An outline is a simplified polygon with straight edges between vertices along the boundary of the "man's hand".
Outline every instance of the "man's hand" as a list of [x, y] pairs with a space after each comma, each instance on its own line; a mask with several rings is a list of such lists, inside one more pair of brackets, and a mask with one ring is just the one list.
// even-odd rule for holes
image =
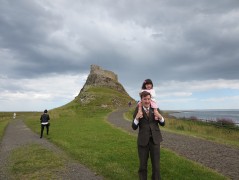
[[139, 110], [135, 118], [138, 120], [143, 117], [143, 113], [140, 111]]
[[158, 117], [158, 119], [162, 119], [162, 115], [157, 111], [155, 114], [156, 117]]

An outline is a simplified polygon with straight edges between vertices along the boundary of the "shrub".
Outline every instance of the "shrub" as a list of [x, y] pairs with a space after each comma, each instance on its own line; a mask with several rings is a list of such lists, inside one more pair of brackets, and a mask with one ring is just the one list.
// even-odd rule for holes
[[226, 118], [217, 118], [216, 121], [217, 123], [223, 126], [235, 126], [235, 125], [232, 119]]
[[198, 118], [195, 116], [191, 116], [189, 119], [192, 121], [198, 121]]
[[178, 130], [184, 131], [185, 130], [183, 125], [180, 125], [175, 128]]

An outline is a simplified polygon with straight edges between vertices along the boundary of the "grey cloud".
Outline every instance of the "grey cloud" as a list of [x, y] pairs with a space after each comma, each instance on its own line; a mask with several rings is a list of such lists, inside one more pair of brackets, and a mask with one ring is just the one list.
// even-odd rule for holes
[[[17, 60], [11, 70], [7, 69], [1, 68], [1, 72], [6, 73], [10, 77], [16, 77], [20, 78], [25, 77], [31, 78], [49, 75], [53, 73], [59, 74], [83, 72], [88, 72], [91, 64], [97, 64], [102, 66], [103, 68], [111, 70], [117, 73], [124, 84], [139, 84], [146, 78], [156, 79], [158, 81], [173, 80], [182, 80], [225, 79], [234, 79], [238, 78], [237, 68], [239, 55], [237, 51], [239, 44], [238, 33], [235, 29], [239, 26], [238, 22], [227, 19], [222, 20], [229, 14], [238, 10], [239, 4], [238, 0], [219, 0], [217, 3], [205, 0], [196, 2], [187, 0], [181, 1], [174, 0], [168, 1], [119, 1], [115, 2], [111, 1], [95, 1], [94, 3], [86, 1], [81, 1], [76, 3], [72, 10], [80, 9], [79, 14], [79, 27], [64, 27], [64, 16], [59, 12], [53, 12], [32, 1], [23, 1], [11, 2], [5, 0], [1, 5], [0, 10], [0, 48], [5, 48], [10, 50]], [[123, 24], [127, 22], [135, 23], [140, 28], [148, 28], [153, 30], [151, 35], [152, 41], [144, 44], [138, 44], [139, 37], [130, 37], [136, 44], [127, 49], [127, 42], [111, 41], [111, 37], [104, 33], [104, 28], [98, 29], [94, 23], [95, 19], [89, 19], [93, 25], [86, 27], [85, 24], [80, 24], [81, 21], [86, 20], [80, 17], [87, 17], [86, 10], [97, 15], [102, 16], [102, 22], [105, 21]], [[75, 40], [78, 49], [74, 50], [69, 46], [67, 41], [59, 41], [50, 39], [49, 36], [54, 33], [65, 29], [69, 30], [66, 38], [70, 42]], [[137, 51], [138, 45], [144, 47]]]
[[[239, 43], [238, 20], [239, 0], [222, 0], [214, 1], [202, 0], [198, 1], [186, 0], [169, 0], [165, 1], [151, 0], [134, 0], [130, 1], [122, 0], [117, 1], [107, 0], [87, 1], [83, 0], [79, 1], [67, 0], [68, 1], [46, 0], [39, 1], [23, 0], [14, 1], [10, 0], [2, 0], [0, 8], [0, 59], [1, 63], [0, 70], [0, 93], [9, 92], [8, 96], [15, 92], [21, 92], [25, 94], [38, 91], [33, 89], [32, 82], [49, 77], [59, 78], [68, 75], [85, 74], [89, 73], [91, 63], [99, 65], [104, 69], [111, 70], [117, 74], [122, 85], [138, 98], [138, 92], [144, 79], [151, 78], [156, 86], [160, 84], [171, 82], [189, 82], [198, 81], [203, 82], [209, 80], [223, 79], [227, 80], [238, 79], [239, 55]], [[30, 82], [28, 86], [20, 83], [22, 79]], [[40, 95], [45, 93], [39, 88]]]
[[[30, 45], [34, 45], [37, 42], [45, 40], [48, 32], [53, 28], [58, 28], [58, 24], [57, 21], [59, 17], [57, 17], [50, 13], [46, 11], [41, 7], [36, 4], [32, 1], [27, 1], [22, 0], [15, 2], [8, 1], [4, 1], [1, 5], [1, 12], [0, 21], [2, 25], [0, 29], [1, 37], [4, 41], [1, 42], [7, 47], [16, 48], [20, 48], [20, 50], [24, 50], [24, 48], [29, 48]], [[13, 40], [15, 41], [8, 41]]]
[[[16, 61], [11, 73], [5, 71], [9, 77], [13, 77], [16, 72], [16, 76], [25, 74], [26, 77], [34, 73], [40, 63], [45, 61], [49, 62], [45, 55], [41, 54], [36, 51], [35, 47], [40, 46], [47, 46], [48, 44], [46, 43], [47, 35], [51, 30], [57, 28], [58, 26], [56, 22], [58, 18], [52, 14], [46, 11], [38, 5], [31, 1], [27, 1], [21, 0], [23, 1], [10, 2], [12, 1], [2, 1], [0, 9], [0, 24], [1, 22], [0, 31], [0, 44], [1, 48], [8, 49], [10, 50], [10, 52], [14, 57]], [[3, 61], [9, 61], [7, 58]], [[4, 68], [2, 72], [5, 72]]]

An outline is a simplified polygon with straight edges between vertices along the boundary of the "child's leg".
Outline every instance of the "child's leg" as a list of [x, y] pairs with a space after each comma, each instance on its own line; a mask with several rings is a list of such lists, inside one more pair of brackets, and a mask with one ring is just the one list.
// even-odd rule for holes
[[161, 119], [162, 117], [162, 115], [157, 111], [159, 110], [155, 108], [154, 111], [156, 121], [157, 120]]
[[155, 107], [154, 110], [155, 120], [159, 120], [158, 113], [158, 111]]
[[151, 107], [154, 109], [157, 109], [158, 107], [156, 102], [151, 100], [150, 105], [151, 103]]
[[138, 104], [138, 111], [142, 111], [142, 103], [140, 101]]
[[159, 117], [161, 117], [157, 109], [158, 109], [157, 103], [155, 101], [151, 101], [151, 106], [154, 110], [155, 120], [159, 120]]
[[142, 114], [141, 115], [141, 119], [143, 116], [142, 107], [142, 103], [140, 101], [138, 104], [138, 113]]

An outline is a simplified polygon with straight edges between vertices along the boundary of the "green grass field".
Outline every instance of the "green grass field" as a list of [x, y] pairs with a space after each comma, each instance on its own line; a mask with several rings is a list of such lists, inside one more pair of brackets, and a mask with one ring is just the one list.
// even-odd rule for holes
[[[137, 171], [138, 169], [138, 158], [136, 141], [136, 137], [119, 129], [115, 128], [106, 121], [107, 115], [113, 110], [114, 105], [103, 108], [100, 104], [107, 104], [113, 101], [115, 98], [114, 94], [117, 94], [117, 101], [122, 101], [127, 104], [127, 97], [111, 90], [106, 94], [104, 88], [89, 89], [89, 93], [93, 94], [96, 98], [89, 103], [85, 105], [81, 105], [75, 100], [64, 106], [50, 111], [49, 113], [51, 117], [50, 135], [46, 137], [45, 133], [43, 137], [48, 139], [66, 151], [68, 154], [94, 171], [102, 175], [107, 179], [122, 180], [129, 180], [138, 179]], [[161, 148], [161, 175], [163, 179], [213, 179], [228, 179], [215, 172], [198, 164], [181, 157], [166, 149]], [[39, 117], [41, 115], [36, 113], [31, 115], [29, 114], [24, 117], [25, 121], [29, 127], [38, 133], [40, 132]], [[149, 164], [149, 178], [150, 180], [151, 168]], [[96, 99], [100, 97], [100, 100]]]

